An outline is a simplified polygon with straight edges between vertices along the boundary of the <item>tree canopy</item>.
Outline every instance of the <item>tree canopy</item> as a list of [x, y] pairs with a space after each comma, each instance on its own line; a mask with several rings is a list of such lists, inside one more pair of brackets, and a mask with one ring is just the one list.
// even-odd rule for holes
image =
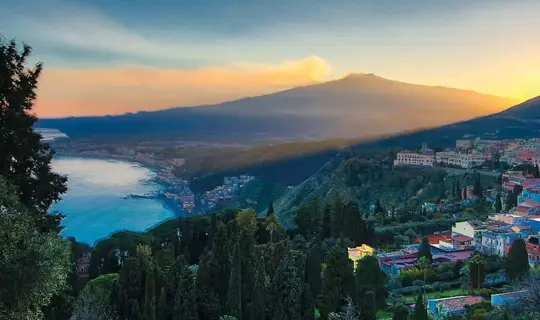
[[27, 67], [27, 62], [32, 50], [30, 46], [24, 45], [20, 50], [15, 41], [7, 41], [0, 39], [0, 175], [16, 188], [16, 193], [21, 202], [34, 217], [41, 231], [53, 230], [58, 231], [61, 217], [47, 214], [50, 205], [59, 200], [61, 195], [66, 191], [66, 178], [53, 172], [51, 168], [51, 163], [54, 152], [47, 144], [41, 143], [41, 135], [34, 130], [33, 126], [38, 119], [32, 112], [39, 77], [42, 71], [42, 64], [38, 63], [32, 68]]

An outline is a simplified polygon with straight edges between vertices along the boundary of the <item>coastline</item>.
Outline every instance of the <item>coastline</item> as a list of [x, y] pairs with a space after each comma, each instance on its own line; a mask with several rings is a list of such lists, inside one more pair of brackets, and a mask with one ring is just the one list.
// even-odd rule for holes
[[95, 155], [77, 154], [67, 154], [56, 154], [54, 159], [58, 160], [65, 159], [91, 159], [110, 162], [120, 162], [139, 167], [147, 170], [151, 173], [151, 177], [141, 180], [141, 183], [146, 184], [155, 184], [156, 186], [155, 190], [149, 194], [140, 195], [134, 194], [125, 194], [122, 198], [126, 199], [130, 198], [134, 199], [141, 198], [151, 199], [157, 201], [166, 209], [171, 212], [173, 216], [172, 218], [176, 218], [180, 217], [183, 218], [188, 217], [192, 214], [182, 210], [180, 210], [166, 199], [161, 196], [162, 192], [173, 187], [172, 185], [158, 178], [158, 167], [146, 164], [140, 161], [129, 159], [122, 157], [111, 157]]

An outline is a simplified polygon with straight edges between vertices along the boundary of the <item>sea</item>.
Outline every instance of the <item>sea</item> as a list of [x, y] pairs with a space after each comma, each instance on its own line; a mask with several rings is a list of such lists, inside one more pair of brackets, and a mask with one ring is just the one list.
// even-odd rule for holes
[[53, 158], [52, 165], [53, 171], [68, 176], [68, 191], [63, 196], [61, 201], [50, 208], [50, 212], [59, 212], [66, 216], [62, 222], [63, 229], [61, 235], [68, 237], [74, 237], [78, 241], [94, 245], [99, 240], [107, 237], [118, 230], [144, 231], [163, 221], [174, 217], [174, 212], [166, 207], [162, 200], [149, 198], [133, 198], [128, 195], [150, 195], [164, 187], [151, 180], [156, 175], [153, 171], [138, 164], [131, 162], [107, 159], [64, 156]]

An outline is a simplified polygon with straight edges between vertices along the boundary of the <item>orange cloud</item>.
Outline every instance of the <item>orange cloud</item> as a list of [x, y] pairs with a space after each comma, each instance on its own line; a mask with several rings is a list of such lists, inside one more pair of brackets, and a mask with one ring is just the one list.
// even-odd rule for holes
[[36, 113], [42, 117], [51, 117], [77, 115], [117, 114], [142, 110], [155, 110], [169, 107], [210, 104], [251, 95], [256, 95], [320, 81], [330, 73], [330, 67], [322, 58], [312, 56], [300, 60], [283, 62], [276, 65], [252, 64], [237, 64], [230, 67], [214, 67], [191, 70], [150, 68], [141, 66], [91, 69], [45, 69], [41, 79], [36, 106]]

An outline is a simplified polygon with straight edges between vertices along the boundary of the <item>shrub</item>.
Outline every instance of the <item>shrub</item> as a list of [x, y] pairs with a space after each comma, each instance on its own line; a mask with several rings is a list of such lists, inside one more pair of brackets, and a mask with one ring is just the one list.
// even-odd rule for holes
[[493, 291], [489, 289], [483, 288], [485, 289], [480, 289], [479, 293], [482, 297], [486, 299], [490, 299], [490, 298], [493, 293]]

